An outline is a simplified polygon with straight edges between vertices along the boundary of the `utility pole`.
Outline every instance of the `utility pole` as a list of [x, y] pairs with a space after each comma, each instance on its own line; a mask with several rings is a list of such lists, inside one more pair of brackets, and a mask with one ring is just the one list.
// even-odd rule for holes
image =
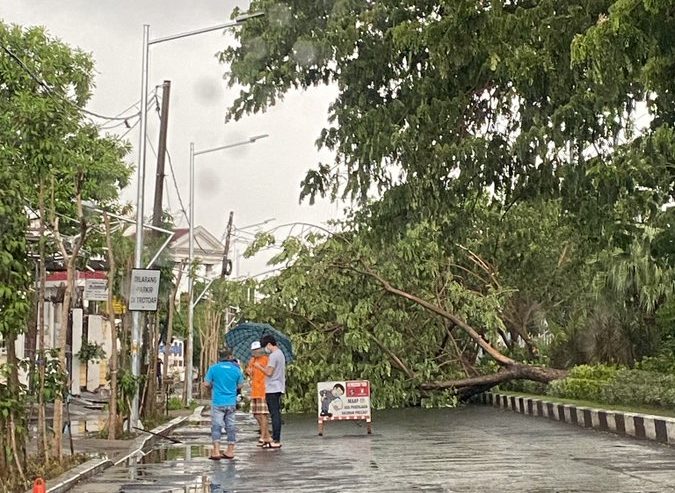
[[160, 227], [162, 220], [162, 214], [164, 175], [166, 152], [167, 133], [169, 112], [169, 108], [171, 81], [165, 80], [162, 87], [161, 119], [158, 148], [157, 165], [153, 211], [153, 218], [152, 222], [153, 226]]
[[233, 225], [233, 211], [230, 211], [229, 218], [227, 226], [227, 232], [225, 242], [221, 274], [221, 278], [223, 278], [230, 275], [232, 271], [232, 262], [228, 259], [229, 254], [230, 244]]

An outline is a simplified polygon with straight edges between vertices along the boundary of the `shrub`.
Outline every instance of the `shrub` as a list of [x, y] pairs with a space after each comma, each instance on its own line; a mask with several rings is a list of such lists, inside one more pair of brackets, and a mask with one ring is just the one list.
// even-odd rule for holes
[[675, 373], [663, 373], [641, 369], [620, 368], [604, 365], [583, 365], [573, 368], [567, 378], [549, 383], [546, 393], [552, 396], [582, 400], [588, 400], [610, 404], [628, 404], [675, 409]]
[[568, 377], [564, 379], [555, 381], [549, 384], [546, 394], [553, 396], [584, 400], [601, 400], [603, 390], [612, 379], [615, 378], [617, 371], [616, 367], [604, 365], [581, 365], [572, 369]]
[[609, 403], [625, 403], [675, 409], [675, 374], [666, 374], [641, 370], [622, 369], [617, 373], [616, 377], [605, 386], [602, 391], [602, 401]]

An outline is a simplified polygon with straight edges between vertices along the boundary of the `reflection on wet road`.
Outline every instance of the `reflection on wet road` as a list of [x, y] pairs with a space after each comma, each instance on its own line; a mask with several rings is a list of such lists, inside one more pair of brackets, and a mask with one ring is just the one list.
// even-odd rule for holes
[[353, 491], [510, 492], [554, 493], [575, 492], [663, 493], [675, 490], [675, 449], [652, 443], [634, 441], [547, 420], [533, 418], [485, 407], [468, 407], [460, 409], [421, 410], [413, 409], [382, 412], [374, 415], [372, 437], [354, 422], [328, 423], [324, 437], [316, 436], [316, 418], [286, 416], [282, 450], [262, 450], [256, 447], [255, 424], [249, 415], [238, 415], [239, 441], [236, 460], [215, 462], [208, 460], [209, 435], [208, 418], [199, 426], [187, 426], [176, 431], [175, 436], [186, 443], [182, 445], [162, 444], [136, 464], [130, 463], [114, 467], [71, 491], [79, 493], [192, 492], [306, 491], [341, 492]]

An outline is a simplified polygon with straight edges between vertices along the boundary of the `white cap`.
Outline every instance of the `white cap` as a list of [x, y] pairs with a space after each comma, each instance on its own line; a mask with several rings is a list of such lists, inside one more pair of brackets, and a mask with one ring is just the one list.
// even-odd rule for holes
[[259, 341], [255, 341], [251, 343], [251, 350], [254, 350], [261, 349], [261, 345]]

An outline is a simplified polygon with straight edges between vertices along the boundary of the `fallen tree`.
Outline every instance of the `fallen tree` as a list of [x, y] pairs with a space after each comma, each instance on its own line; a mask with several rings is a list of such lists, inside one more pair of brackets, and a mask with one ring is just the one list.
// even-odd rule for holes
[[[567, 370], [551, 368], [521, 363], [509, 358], [496, 348], [475, 329], [457, 316], [434, 304], [394, 286], [368, 266], [361, 269], [342, 266], [360, 273], [373, 279], [380, 285], [385, 292], [408, 300], [449, 321], [466, 333], [485, 353], [502, 367], [496, 374], [479, 375], [462, 379], [424, 382], [420, 384], [420, 390], [429, 391], [453, 389], [461, 398], [466, 398], [489, 389], [494, 386], [514, 380], [523, 379], [544, 383], [548, 383], [554, 380], [565, 378], [568, 374]], [[399, 360], [397, 366], [401, 365]]]

